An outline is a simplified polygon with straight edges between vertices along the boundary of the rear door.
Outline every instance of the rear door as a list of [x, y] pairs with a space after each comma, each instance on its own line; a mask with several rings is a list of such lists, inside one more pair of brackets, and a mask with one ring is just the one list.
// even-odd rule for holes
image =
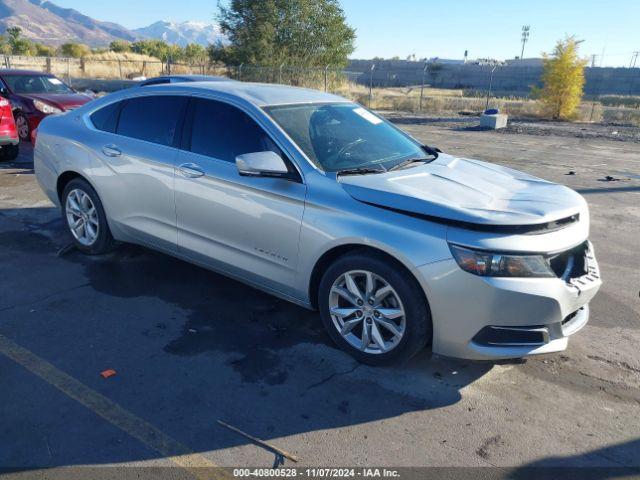
[[[263, 128], [245, 112], [227, 103], [205, 98], [194, 98], [187, 116], [183, 148], [180, 152], [176, 174], [176, 203], [179, 250], [200, 262], [287, 294], [291, 292], [298, 253], [298, 246], [306, 189], [297, 170]], [[281, 155], [288, 163], [291, 175], [287, 178], [248, 177], [239, 175], [235, 162], [236, 155], [271, 150]]]
[[[117, 112], [115, 122], [109, 116], [110, 112], [104, 112], [106, 131], [95, 143], [94, 150], [106, 167], [100, 181], [105, 202], [111, 220], [128, 235], [139, 241], [165, 250], [176, 251], [177, 239], [174, 194], [174, 173], [178, 152], [176, 145], [189, 97], [170, 95], [151, 95], [132, 98], [122, 101]], [[99, 118], [91, 119], [98, 129]], [[100, 109], [91, 116], [98, 115]]]

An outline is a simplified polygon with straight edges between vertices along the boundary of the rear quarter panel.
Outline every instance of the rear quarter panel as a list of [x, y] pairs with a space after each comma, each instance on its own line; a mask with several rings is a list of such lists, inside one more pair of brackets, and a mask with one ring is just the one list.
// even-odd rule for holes
[[60, 202], [56, 188], [58, 176], [67, 171], [73, 171], [87, 178], [91, 167], [90, 157], [86, 149], [78, 139], [81, 135], [82, 127], [79, 118], [69, 114], [47, 116], [40, 125], [34, 152], [34, 168], [37, 180], [43, 190], [54, 204], [59, 206]]

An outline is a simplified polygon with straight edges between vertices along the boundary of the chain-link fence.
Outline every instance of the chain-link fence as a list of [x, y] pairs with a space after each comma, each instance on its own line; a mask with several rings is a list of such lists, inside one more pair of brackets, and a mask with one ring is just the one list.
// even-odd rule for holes
[[[119, 58], [82, 58], [4, 56], [4, 68], [30, 69], [54, 74], [66, 79], [74, 86], [87, 85], [82, 79], [104, 80], [98, 88], [108, 89], [110, 80], [133, 80], [171, 74], [200, 74], [224, 76], [241, 81], [276, 83], [322, 90], [343, 96], [375, 109], [411, 112], [439, 115], [476, 114], [487, 108], [497, 108], [513, 116], [539, 117], [544, 115], [543, 106], [532, 94], [541, 84], [542, 66], [469, 65], [391, 61], [352, 61], [346, 69], [330, 67], [304, 68], [282, 64], [278, 66], [228, 65], [207, 62], [195, 63]], [[584, 121], [628, 123], [640, 125], [640, 68], [586, 68], [585, 98], [577, 112], [577, 120]], [[111, 89], [122, 88], [122, 83], [112, 82]]]
[[91, 78], [107, 80], [114, 79], [122, 80], [171, 74], [225, 74], [227, 70], [225, 66], [212, 65], [207, 62], [195, 63], [164, 62], [159, 60], [143, 60], [120, 58], [80, 58], [58, 57], [33, 57], [27, 56], [5, 55], [2, 59], [4, 68], [35, 70], [53, 74], [67, 79], [78, 78]]

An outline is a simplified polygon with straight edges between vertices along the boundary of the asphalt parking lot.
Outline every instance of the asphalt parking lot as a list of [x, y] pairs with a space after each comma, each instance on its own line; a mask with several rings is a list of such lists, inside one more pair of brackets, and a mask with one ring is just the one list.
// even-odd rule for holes
[[[398, 122], [415, 136], [450, 153], [499, 163], [568, 185], [585, 195], [591, 208], [593, 241], [604, 279], [603, 288], [593, 303], [591, 323], [571, 339], [567, 352], [515, 362], [479, 363], [432, 357], [427, 350], [408, 364], [390, 369], [361, 366], [332, 346], [317, 315], [231, 280], [167, 256], [127, 244], [107, 256], [89, 257], [63, 249], [70, 241], [59, 214], [39, 190], [33, 172], [31, 147], [25, 145], [17, 162], [0, 165], [0, 467], [34, 472], [55, 467], [117, 465], [190, 467], [200, 465], [271, 467], [277, 456], [216, 423], [219, 419], [300, 457], [299, 466], [366, 466], [505, 467], [517, 478], [518, 469], [531, 466], [640, 467], [640, 143], [600, 139], [506, 134], [458, 129], [419, 119], [404, 119]], [[114, 368], [116, 375], [104, 380], [99, 373]]]

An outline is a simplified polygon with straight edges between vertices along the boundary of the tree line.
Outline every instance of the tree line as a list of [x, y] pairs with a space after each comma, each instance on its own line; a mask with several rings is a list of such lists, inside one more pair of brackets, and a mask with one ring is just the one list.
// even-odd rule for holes
[[4, 35], [0, 35], [0, 50], [2, 54], [9, 55], [40, 56], [57, 56], [77, 58], [82, 58], [94, 54], [98, 54], [106, 52], [114, 52], [121, 53], [128, 52], [147, 55], [163, 61], [170, 59], [175, 62], [183, 61], [191, 63], [201, 63], [209, 60], [208, 48], [198, 44], [189, 44], [184, 47], [167, 43], [161, 40], [143, 40], [132, 42], [121, 40], [115, 40], [106, 47], [92, 48], [85, 44], [77, 42], [67, 42], [57, 47], [36, 42], [22, 36], [22, 31], [18, 26], [8, 27]]
[[35, 56], [62, 56], [80, 58], [93, 54], [110, 51], [122, 53], [129, 52], [148, 55], [164, 61], [198, 63], [209, 61], [235, 65], [246, 64], [273, 66], [284, 64], [305, 67], [327, 66], [340, 67], [346, 65], [349, 55], [354, 51], [355, 30], [348, 25], [338, 0], [232, 0], [226, 4], [219, 3], [217, 19], [227, 40], [218, 42], [207, 47], [192, 43], [183, 47], [154, 39], [134, 41], [114, 40], [107, 48], [92, 48], [79, 42], [67, 42], [57, 48], [32, 41], [23, 37], [20, 27], [9, 27], [4, 35], [0, 36], [0, 48], [4, 54]]

